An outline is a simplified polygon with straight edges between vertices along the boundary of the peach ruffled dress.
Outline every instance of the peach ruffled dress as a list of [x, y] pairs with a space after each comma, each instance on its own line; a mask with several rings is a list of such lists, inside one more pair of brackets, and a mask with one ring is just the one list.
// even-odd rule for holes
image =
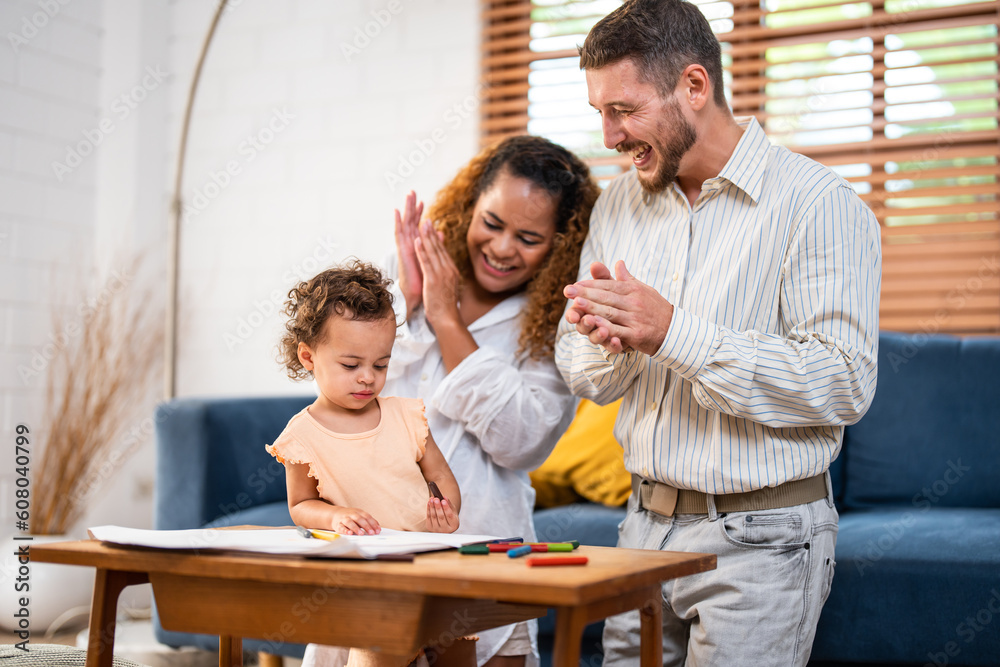
[[361, 509], [369, 513], [384, 527], [398, 530], [425, 531], [428, 488], [418, 464], [424, 453], [429, 430], [422, 400], [397, 397], [377, 397], [381, 413], [379, 425], [367, 432], [345, 434], [333, 432], [319, 423], [306, 408], [292, 418], [272, 445], [266, 446], [267, 451], [283, 463], [309, 464], [310, 476], [317, 479], [319, 496], [335, 505]]

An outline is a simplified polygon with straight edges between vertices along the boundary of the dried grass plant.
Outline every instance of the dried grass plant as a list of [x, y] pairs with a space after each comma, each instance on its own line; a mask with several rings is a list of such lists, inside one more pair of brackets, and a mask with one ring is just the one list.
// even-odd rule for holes
[[58, 344], [45, 370], [45, 430], [41, 458], [33, 471], [31, 529], [34, 534], [64, 534], [82, 518], [88, 500], [102, 487], [136, 447], [122, 447], [121, 437], [145, 419], [151, 420], [152, 389], [160, 379], [163, 342], [162, 322], [156, 318], [161, 310], [153, 306], [151, 289], [141, 289], [136, 278], [139, 260], [134, 260], [126, 270], [117, 274], [120, 288], [111, 288], [111, 276], [100, 283], [104, 287], [96, 294], [84, 288], [79, 308], [69, 317], [56, 311], [52, 318]]

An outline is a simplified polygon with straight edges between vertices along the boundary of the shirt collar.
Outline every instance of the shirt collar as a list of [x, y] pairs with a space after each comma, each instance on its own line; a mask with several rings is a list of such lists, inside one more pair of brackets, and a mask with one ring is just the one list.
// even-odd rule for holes
[[770, 142], [755, 117], [736, 117], [737, 123], [744, 128], [744, 132], [730, 158], [720, 173], [718, 178], [724, 178], [746, 192], [754, 202], [759, 201], [768, 154], [771, 148]]

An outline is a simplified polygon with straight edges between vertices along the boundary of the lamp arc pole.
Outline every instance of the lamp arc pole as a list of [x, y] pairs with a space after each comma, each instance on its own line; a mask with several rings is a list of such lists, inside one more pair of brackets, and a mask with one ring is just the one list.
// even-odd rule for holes
[[194, 102], [207, 54], [228, 0], [220, 0], [201, 48], [188, 93], [179, 143], [177, 163], [168, 227], [167, 285], [164, 349], [165, 368], [164, 377], [165, 384], [164, 388], [165, 400], [170, 400], [176, 395], [177, 341], [179, 294], [179, 273], [181, 218], [183, 208], [182, 187], [187, 145]]

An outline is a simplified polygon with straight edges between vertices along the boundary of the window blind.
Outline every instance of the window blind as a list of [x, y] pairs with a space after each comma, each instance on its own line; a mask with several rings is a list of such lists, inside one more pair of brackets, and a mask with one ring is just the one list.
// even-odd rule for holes
[[[998, 104], [998, 0], [870, 0], [863, 2], [831, 2], [827, 0], [755, 0], [751, 2], [697, 2], [722, 43], [727, 93], [736, 116], [755, 115], [772, 140], [828, 165], [847, 179], [874, 211], [882, 227], [883, 263], [881, 326], [885, 329], [920, 332], [1000, 333], [1000, 208]], [[587, 103], [586, 83], [578, 65], [577, 47], [595, 22], [619, 5], [618, 0], [483, 0], [482, 73], [485, 85], [480, 128], [483, 144], [523, 132], [545, 136], [587, 159], [598, 178], [605, 181], [630, 168], [629, 159], [603, 148], [599, 118]]]

